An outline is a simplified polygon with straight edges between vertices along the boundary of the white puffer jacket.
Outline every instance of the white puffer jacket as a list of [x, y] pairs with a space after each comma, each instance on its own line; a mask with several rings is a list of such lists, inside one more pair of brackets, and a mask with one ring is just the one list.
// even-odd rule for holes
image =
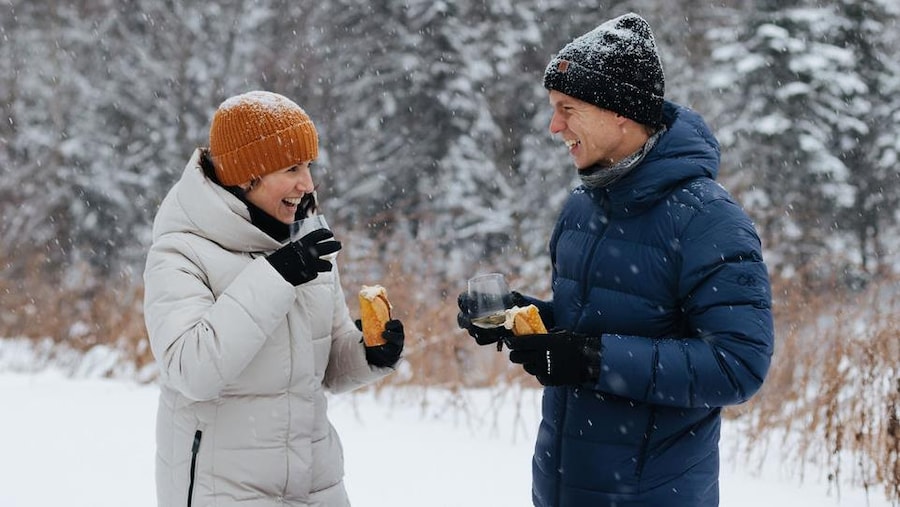
[[343, 455], [340, 441], [326, 414], [325, 388], [337, 393], [362, 386], [392, 371], [368, 366], [360, 334], [349, 315], [336, 268], [297, 288], [288, 283], [263, 257], [282, 246], [251, 223], [248, 210], [241, 201], [203, 175], [197, 151], [161, 205], [153, 226], [153, 241], [145, 268], [145, 318], [153, 353], [159, 365], [161, 389], [157, 420], [157, 490], [159, 507], [345, 506], [350, 505], [343, 485]]

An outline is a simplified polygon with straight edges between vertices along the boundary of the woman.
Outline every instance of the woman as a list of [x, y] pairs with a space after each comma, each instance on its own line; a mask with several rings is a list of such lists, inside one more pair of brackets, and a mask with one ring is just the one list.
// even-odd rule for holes
[[340, 440], [327, 418], [325, 389], [340, 393], [370, 383], [392, 372], [405, 343], [402, 323], [391, 320], [384, 334], [388, 344], [366, 348], [349, 313], [333, 260], [341, 245], [326, 228], [290, 241], [290, 223], [314, 213], [316, 202], [310, 164], [318, 155], [317, 133], [311, 120], [299, 106], [283, 96], [267, 92], [252, 92], [226, 99], [214, 113], [208, 149], [196, 149], [183, 174], [162, 203], [156, 217], [145, 272], [145, 317], [153, 353], [159, 365], [161, 390], [157, 421], [157, 490], [159, 506], [349, 506], [343, 483], [343, 456]]

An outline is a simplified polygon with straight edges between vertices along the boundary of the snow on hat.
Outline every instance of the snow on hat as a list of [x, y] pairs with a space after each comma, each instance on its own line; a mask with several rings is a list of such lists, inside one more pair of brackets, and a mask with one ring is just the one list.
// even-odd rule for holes
[[252, 91], [226, 99], [218, 108], [213, 117], [209, 135], [210, 154], [219, 180], [224, 185], [238, 185], [298, 163], [316, 159], [318, 155], [318, 139], [314, 124], [304, 110], [291, 100], [279, 94], [263, 91]]
[[642, 124], [658, 126], [661, 122], [664, 88], [664, 75], [651, 29], [646, 20], [634, 13], [629, 13], [608, 21], [565, 45], [548, 65], [544, 75], [544, 88], [557, 91], [622, 115]]

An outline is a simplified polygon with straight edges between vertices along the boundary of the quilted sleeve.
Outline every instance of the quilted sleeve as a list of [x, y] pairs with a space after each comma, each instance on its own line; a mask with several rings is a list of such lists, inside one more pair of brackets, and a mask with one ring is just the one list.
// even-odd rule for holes
[[161, 380], [190, 399], [201, 401], [216, 398], [225, 386], [243, 371], [278, 325], [282, 323], [296, 297], [294, 289], [262, 257], [252, 261], [216, 299], [209, 286], [199, 260], [183, 241], [163, 239], [153, 246], [148, 255], [144, 277], [145, 290], [144, 313], [152, 350], [160, 369]]
[[771, 291], [767, 270], [762, 258], [760, 240], [748, 216], [730, 199], [718, 199], [706, 204], [693, 218], [679, 238], [681, 256], [679, 264], [678, 289], [686, 336], [652, 338], [611, 334], [603, 334], [601, 373], [597, 386], [600, 390], [651, 403], [680, 407], [723, 406], [745, 402], [761, 387], [769, 367], [774, 347], [774, 330], [771, 309]]

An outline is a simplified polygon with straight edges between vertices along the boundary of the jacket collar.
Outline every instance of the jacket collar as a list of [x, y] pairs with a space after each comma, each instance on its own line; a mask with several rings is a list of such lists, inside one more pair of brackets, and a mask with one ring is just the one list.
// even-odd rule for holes
[[203, 173], [199, 163], [200, 151], [196, 150], [186, 166], [181, 178], [161, 206], [154, 229], [154, 237], [167, 232], [188, 232], [210, 240], [229, 250], [245, 252], [267, 252], [279, 247], [282, 243], [267, 234], [253, 223], [250, 212], [244, 202], [226, 189], [207, 178]]
[[719, 144], [702, 118], [694, 111], [667, 101], [664, 105], [663, 116], [667, 130], [640, 164], [618, 181], [606, 188], [588, 191], [595, 195], [604, 195], [608, 197], [610, 213], [614, 215], [634, 215], [646, 210], [668, 195], [672, 190], [686, 181], [700, 177], [707, 177], [713, 179], [717, 177], [720, 158]]

